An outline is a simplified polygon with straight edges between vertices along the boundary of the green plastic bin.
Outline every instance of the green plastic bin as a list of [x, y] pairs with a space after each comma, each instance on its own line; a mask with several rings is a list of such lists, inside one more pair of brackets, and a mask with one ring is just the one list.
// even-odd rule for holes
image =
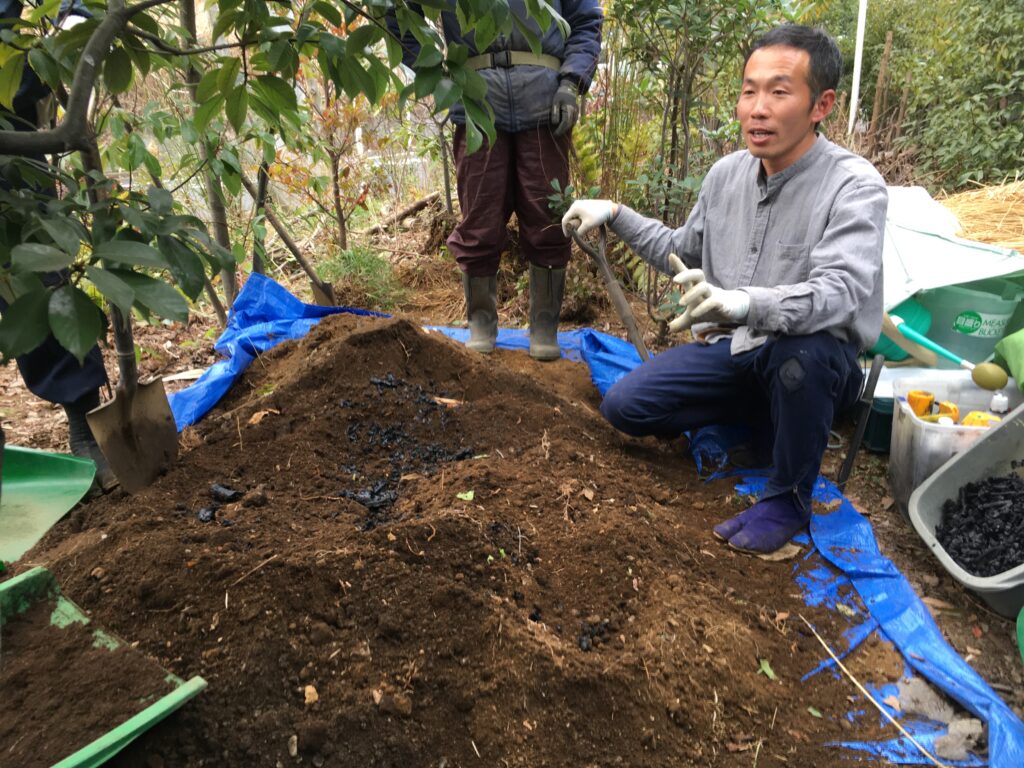
[[[53, 768], [95, 768], [105, 763], [139, 736], [175, 711], [207, 686], [206, 681], [197, 675], [186, 682], [164, 670], [166, 681], [176, 686], [175, 690], [165, 695], [123, 723], [117, 724], [107, 733], [58, 762]], [[38, 601], [49, 600], [54, 602], [51, 624], [55, 632], [72, 623], [90, 624], [89, 620], [77, 605], [62, 595], [53, 575], [45, 568], [38, 567], [0, 583], [0, 625], [23, 613]], [[122, 640], [99, 629], [94, 629], [94, 645], [116, 648], [123, 644]]]

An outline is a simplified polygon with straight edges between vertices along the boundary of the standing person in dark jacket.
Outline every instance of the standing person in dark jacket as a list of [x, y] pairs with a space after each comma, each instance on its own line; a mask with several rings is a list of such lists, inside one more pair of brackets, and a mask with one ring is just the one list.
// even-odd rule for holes
[[[104, 491], [116, 486], [117, 481], [106, 462], [87, 423], [86, 414], [100, 403], [99, 387], [108, 381], [98, 345], [92, 348], [81, 364], [50, 335], [35, 349], [15, 359], [27, 388], [40, 398], [62, 406], [68, 418], [70, 447], [73, 454], [93, 460], [97, 466], [96, 482]], [[13, 113], [0, 108], [0, 118], [10, 123], [14, 130], [33, 131], [39, 127], [40, 113], [47, 110], [39, 108], [51, 97], [51, 91], [27, 64], [13, 102]], [[55, 23], [64, 28], [70, 27], [89, 15], [80, 2], [64, 0]], [[0, 20], [19, 19], [24, 6], [22, 0], [0, 0]], [[67, 272], [54, 272], [41, 275], [44, 285], [57, 286], [67, 281]], [[47, 162], [43, 155], [26, 158], [42, 164]], [[0, 312], [7, 310], [7, 302], [0, 295]], [[0, 177], [0, 187], [11, 189], [7, 179]], [[40, 190], [45, 194], [55, 195], [55, 189]]]
[[[456, 128], [454, 144], [458, 193], [463, 218], [446, 242], [462, 272], [470, 332], [469, 348], [487, 354], [494, 349], [497, 333], [497, 271], [506, 240], [506, 225], [513, 211], [517, 216], [523, 252], [530, 265], [530, 356], [540, 360], [558, 360], [557, 326], [564, 292], [565, 269], [570, 257], [570, 241], [553, 222], [547, 202], [556, 178], [563, 189], [568, 181], [568, 158], [572, 128], [579, 115], [579, 97], [589, 89], [600, 51], [603, 13], [598, 0], [553, 0], [549, 5], [569, 23], [571, 33], [564, 39], [554, 22], [544, 31], [528, 16], [524, 0], [508, 0], [509, 10], [540, 37], [542, 53], [536, 56], [517, 27], [510, 36], [500, 35], [485, 52], [474, 46], [472, 31], [464, 32], [457, 22], [454, 0], [441, 15], [445, 41], [467, 46], [471, 52], [467, 64], [478, 72], [487, 84], [487, 101], [495, 113], [496, 141], [471, 154], [466, 151], [465, 111], [460, 103], [449, 111]], [[411, 67], [420, 47], [411, 34], [403, 38], [405, 63]], [[389, 28], [397, 35], [397, 22], [389, 16]]]

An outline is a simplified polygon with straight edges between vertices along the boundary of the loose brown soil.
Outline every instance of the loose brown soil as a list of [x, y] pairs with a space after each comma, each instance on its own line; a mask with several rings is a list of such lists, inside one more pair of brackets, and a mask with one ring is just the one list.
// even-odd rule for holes
[[[769, 563], [733, 553], [712, 539], [710, 526], [745, 506], [728, 480], [703, 484], [677, 446], [622, 438], [603, 421], [585, 366], [562, 361], [544, 366], [512, 351], [482, 357], [406, 321], [336, 316], [259, 359], [212, 414], [185, 434], [178, 464], [152, 487], [134, 497], [112, 496], [79, 507], [13, 568], [46, 563], [65, 590], [104, 626], [129, 639], [181, 677], [202, 674], [210, 689], [128, 748], [115, 765], [312, 765], [711, 766], [832, 765], [856, 758], [826, 745], [835, 739], [878, 738], [877, 718], [847, 721], [853, 688], [827, 673], [799, 682], [824, 653], [796, 616], [802, 611], [839, 650], [850, 618], [805, 607], [792, 580], [793, 562]], [[893, 682], [902, 666], [891, 646], [867, 643], [850, 658], [865, 683]], [[242, 500], [211, 505], [214, 482], [245, 492]], [[758, 673], [764, 658], [778, 679]]]
[[127, 645], [111, 650], [105, 647], [94, 647], [93, 628], [75, 622], [62, 629], [51, 626], [50, 617], [55, 605], [53, 601], [41, 601], [0, 630], [0, 765], [24, 768], [45, 768], [58, 762], [129, 719], [172, 689], [158, 666]]

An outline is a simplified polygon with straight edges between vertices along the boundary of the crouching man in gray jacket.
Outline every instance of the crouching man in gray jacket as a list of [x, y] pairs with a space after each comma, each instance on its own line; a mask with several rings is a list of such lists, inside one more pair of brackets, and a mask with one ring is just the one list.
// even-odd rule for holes
[[[497, 136], [495, 142], [471, 154], [466, 151], [465, 111], [461, 103], [451, 107], [450, 116], [456, 127], [454, 142], [457, 183], [462, 219], [446, 242], [462, 273], [470, 331], [469, 348], [487, 354], [494, 349], [497, 333], [497, 272], [506, 241], [506, 225], [512, 213], [516, 212], [523, 254], [530, 263], [530, 355], [539, 360], [558, 360], [557, 326], [564, 292], [565, 269], [570, 257], [570, 241], [553, 221], [547, 202], [556, 178], [563, 190], [568, 182], [568, 160], [571, 130], [579, 115], [579, 98], [590, 86], [600, 51], [603, 14], [599, 0], [550, 0], [549, 5], [567, 21], [571, 32], [564, 39], [554, 21], [544, 32], [527, 14], [525, 0], [508, 0], [509, 11], [541, 38], [541, 55], [534, 54], [517, 26], [509, 36], [502, 35], [485, 51], [477, 51], [471, 31], [460, 30], [454, 0], [440, 15], [446, 43], [468, 46], [471, 55], [467, 64], [475, 69], [487, 84], [486, 100], [493, 110]], [[404, 62], [412, 68], [420, 46], [410, 34], [403, 38]], [[398, 22], [390, 15], [387, 25], [397, 37]]]
[[600, 410], [614, 426], [630, 435], [672, 437], [702, 426], [743, 421], [753, 428], [754, 446], [772, 466], [764, 496], [750, 508], [714, 527], [714, 534], [738, 550], [764, 554], [779, 548], [809, 523], [811, 495], [835, 413], [855, 403], [863, 379], [856, 355], [878, 339], [882, 317], [882, 249], [887, 200], [885, 183], [871, 164], [816, 133], [834, 106], [842, 59], [834, 40], [821, 30], [786, 24], [763, 35], [746, 60], [737, 111], [747, 149], [722, 158], [708, 172], [696, 205], [684, 226], [674, 230], [611, 201], [576, 201], [563, 218], [563, 227], [574, 222], [582, 233], [606, 222], [641, 257], [681, 285], [683, 313], [672, 325], [691, 328], [696, 342], [671, 348], [626, 375], [609, 390]]

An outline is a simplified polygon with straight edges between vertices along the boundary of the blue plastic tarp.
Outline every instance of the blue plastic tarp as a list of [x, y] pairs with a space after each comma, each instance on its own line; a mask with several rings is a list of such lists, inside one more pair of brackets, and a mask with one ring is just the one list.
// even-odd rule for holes
[[[988, 725], [988, 763], [977, 757], [948, 765], [1017, 768], [1024, 766], [1024, 725], [979, 675], [948, 645], [930, 614], [899, 570], [880, 553], [870, 524], [831, 483], [820, 477], [815, 489], [816, 501], [838, 501], [838, 508], [826, 515], [813, 515], [809, 531], [814, 546], [794, 568], [794, 578], [809, 605], [847, 606], [841, 613], [850, 618], [840, 655], [847, 655], [874, 632], [896, 645], [909, 666]], [[219, 400], [254, 357], [280, 342], [304, 336], [322, 317], [340, 312], [380, 316], [366, 310], [321, 307], [302, 303], [274, 281], [256, 274], [250, 277], [233, 306], [228, 327], [214, 347], [227, 358], [211, 367], [194, 385], [171, 396], [171, 404], [179, 429], [196, 422]], [[565, 358], [586, 362], [598, 391], [603, 395], [620, 377], [640, 364], [640, 358], [629, 342], [589, 329], [558, 333]], [[737, 436], [728, 430], [710, 428], [692, 435], [695, 458], [718, 478], [728, 458], [728, 446]], [[872, 754], [896, 764], [931, 764], [904, 737], [878, 742], [845, 742], [836, 745]], [[528, 349], [528, 333], [523, 331], [501, 329], [497, 345], [511, 349]], [[928, 747], [942, 732], [935, 723], [904, 723]], [[747, 474], [737, 489], [740, 493], [757, 494], [764, 488], [764, 475]], [[465, 329], [435, 328], [463, 343], [469, 334]], [[806, 677], [828, 670], [837, 675], [832, 659], [826, 659]], [[853, 595], [854, 591], [870, 615], [862, 615]], [[855, 715], [875, 712], [866, 702]], [[889, 694], [879, 692], [876, 701]], [[805, 535], [797, 540], [810, 543]]]

